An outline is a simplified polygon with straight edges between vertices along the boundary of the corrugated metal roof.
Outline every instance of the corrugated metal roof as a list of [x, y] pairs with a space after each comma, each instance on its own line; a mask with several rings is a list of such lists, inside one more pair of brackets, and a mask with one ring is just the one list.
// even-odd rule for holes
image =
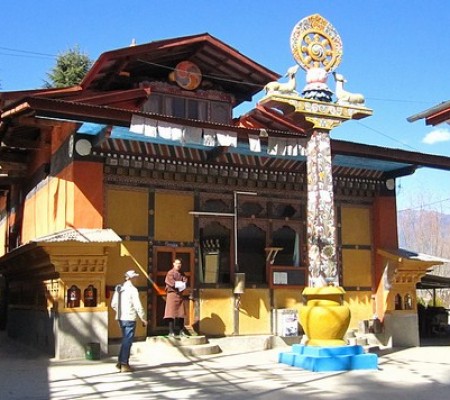
[[89, 243], [117, 243], [121, 242], [121, 238], [111, 229], [79, 229], [69, 228], [58, 232], [34, 239], [30, 242], [41, 243], [72, 242]]
[[403, 259], [406, 260], [413, 261], [424, 262], [436, 265], [439, 265], [445, 263], [450, 263], [449, 259], [442, 258], [422, 253], [415, 252], [404, 249], [399, 248], [397, 249], [379, 249], [378, 252], [382, 254], [391, 258], [397, 258], [400, 263]]

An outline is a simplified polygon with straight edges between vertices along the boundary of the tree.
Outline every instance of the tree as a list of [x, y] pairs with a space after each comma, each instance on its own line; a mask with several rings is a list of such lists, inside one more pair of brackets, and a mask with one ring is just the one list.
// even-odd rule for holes
[[50, 81], [44, 81], [44, 87], [49, 88], [61, 88], [79, 84], [90, 68], [92, 64], [92, 60], [76, 46], [74, 48], [70, 48], [65, 52], [59, 54], [57, 58], [56, 64], [51, 71], [47, 75]]
[[[409, 209], [401, 211], [398, 216], [400, 246], [410, 250], [448, 259], [450, 259], [450, 215], [444, 213], [444, 209], [438, 209], [426, 208], [421, 205], [426, 204], [442, 204], [438, 201], [434, 202], [432, 193], [422, 193], [415, 197], [411, 203], [416, 205]], [[450, 277], [450, 263], [446, 263], [442, 265], [433, 267], [432, 274], [441, 276]], [[438, 289], [436, 292], [437, 297], [448, 307], [450, 304], [450, 289]], [[426, 295], [420, 291], [419, 292], [420, 296]]]

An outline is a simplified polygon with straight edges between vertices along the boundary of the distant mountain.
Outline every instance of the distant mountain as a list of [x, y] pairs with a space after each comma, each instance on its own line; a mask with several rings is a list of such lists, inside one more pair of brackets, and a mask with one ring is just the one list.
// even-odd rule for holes
[[[443, 257], [450, 258], [450, 215], [430, 210], [403, 210], [398, 213], [398, 222], [399, 246], [414, 251], [422, 252]], [[442, 254], [435, 254], [437, 252]]]

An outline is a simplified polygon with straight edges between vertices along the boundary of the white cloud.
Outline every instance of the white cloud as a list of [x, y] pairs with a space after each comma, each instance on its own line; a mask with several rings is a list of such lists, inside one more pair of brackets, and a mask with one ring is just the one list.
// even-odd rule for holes
[[433, 144], [441, 142], [446, 142], [450, 141], [450, 131], [446, 129], [441, 128], [439, 129], [433, 130], [433, 131], [425, 135], [425, 136], [422, 140], [423, 143], [428, 144]]

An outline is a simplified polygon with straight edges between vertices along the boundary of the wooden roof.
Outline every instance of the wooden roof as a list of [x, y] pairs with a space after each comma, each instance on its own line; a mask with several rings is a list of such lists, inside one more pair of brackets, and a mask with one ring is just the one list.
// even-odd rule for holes
[[[129, 127], [132, 115], [137, 114], [150, 118], [182, 125], [237, 132], [241, 141], [248, 140], [248, 135], [258, 135], [263, 143], [267, 143], [267, 137], [288, 137], [307, 138], [308, 134], [296, 122], [269, 108], [259, 104], [252, 110], [229, 125], [183, 119], [141, 112], [141, 104], [149, 97], [148, 89], [139, 87], [139, 83], [149, 77], [153, 80], [167, 80], [167, 76], [180, 61], [192, 61], [200, 67], [205, 82], [209, 82], [235, 97], [237, 103], [250, 99], [268, 82], [280, 78], [278, 74], [265, 68], [209, 34], [205, 33], [181, 38], [167, 39], [105, 52], [96, 61], [80, 85], [61, 89], [46, 89], [0, 93], [0, 105], [2, 109], [0, 124], [0, 167], [0, 189], [16, 182], [26, 176], [29, 154], [40, 146], [43, 132], [49, 132], [53, 126], [71, 121], [76, 124], [88, 122], [116, 127]], [[417, 168], [422, 166], [446, 170], [450, 170], [450, 158], [362, 144], [332, 140], [333, 169], [336, 173], [350, 176], [385, 177], [396, 177], [411, 174]], [[261, 165], [271, 165], [275, 168], [298, 170], [304, 163], [304, 157], [286, 159], [269, 159], [263, 154], [248, 154], [236, 152], [232, 149], [198, 149], [199, 159], [212, 159], [216, 162]], [[101, 141], [98, 136], [95, 141], [98, 148], [115, 146], [121, 140], [120, 148], [127, 148], [126, 142], [134, 139], [120, 137]], [[166, 148], [179, 146], [175, 143], [157, 144], [148, 142], [144, 146], [161, 146]], [[187, 158], [196, 152], [188, 151]]]
[[[157, 143], [151, 138], [140, 135], [130, 135], [128, 130], [132, 116], [138, 113], [132, 110], [69, 101], [37, 97], [24, 98], [19, 106], [4, 111], [2, 115], [3, 120], [0, 136], [5, 145], [0, 149], [0, 165], [5, 166], [9, 165], [11, 172], [8, 177], [0, 177], [0, 185], [8, 185], [25, 176], [28, 152], [39, 146], [39, 130], [49, 125], [63, 124], [67, 121], [80, 124], [90, 122], [103, 126], [118, 127], [129, 133], [123, 136], [119, 134], [113, 138], [95, 140], [98, 151], [120, 149], [124, 152], [131, 154], [135, 151], [144, 153], [151, 151], [170, 154], [168, 148], [172, 148], [182, 160], [192, 157], [196, 161], [213, 160], [218, 163], [241, 165], [269, 166], [278, 170], [298, 171], [304, 168], [305, 158], [300, 156], [296, 158], [269, 157], [263, 153], [251, 153], [245, 150], [229, 148], [219, 149], [202, 148], [192, 149], [184, 144], [173, 142]], [[429, 167], [450, 171], [450, 158], [382, 147], [331, 139], [334, 172], [341, 175], [365, 178], [396, 177], [412, 174], [418, 167]], [[259, 135], [263, 145], [267, 143], [267, 137], [261, 134], [261, 126], [250, 127], [210, 123], [139, 112], [142, 116], [161, 121], [168, 121], [178, 125], [203, 127], [223, 131], [236, 131], [241, 141], [248, 141], [249, 135]], [[291, 126], [287, 123], [284, 131], [282, 120], [275, 120], [274, 124], [267, 124], [263, 134], [273, 137], [285, 136], [305, 138], [305, 134], [301, 131], [294, 132], [287, 129]], [[263, 118], [269, 118], [270, 114], [266, 114]], [[132, 140], [138, 143], [131, 145]]]
[[255, 62], [228, 45], [207, 33], [197, 35], [156, 41], [147, 44], [132, 46], [103, 53], [97, 60], [81, 83], [83, 90], [105, 91], [129, 89], [133, 88], [136, 83], [141, 81], [147, 76], [155, 80], [165, 80], [170, 72], [174, 70], [177, 64], [182, 61], [189, 61], [194, 63], [200, 68], [204, 82], [210, 82], [222, 88], [226, 92], [234, 94], [237, 104], [251, 100], [253, 95], [263, 89], [264, 85], [270, 81], [279, 79], [280, 75]]

